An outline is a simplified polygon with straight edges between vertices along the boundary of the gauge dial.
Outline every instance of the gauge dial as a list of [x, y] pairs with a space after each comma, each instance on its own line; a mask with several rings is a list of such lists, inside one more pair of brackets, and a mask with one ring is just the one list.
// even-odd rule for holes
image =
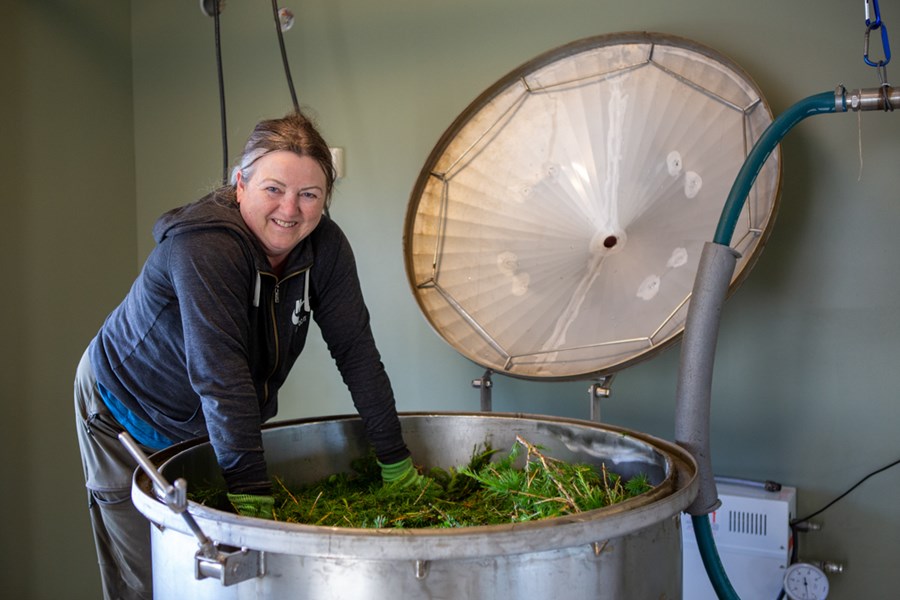
[[793, 600], [823, 600], [827, 597], [829, 590], [829, 584], [825, 573], [816, 566], [806, 563], [797, 563], [790, 566], [786, 571], [784, 579], [784, 589], [787, 597]]

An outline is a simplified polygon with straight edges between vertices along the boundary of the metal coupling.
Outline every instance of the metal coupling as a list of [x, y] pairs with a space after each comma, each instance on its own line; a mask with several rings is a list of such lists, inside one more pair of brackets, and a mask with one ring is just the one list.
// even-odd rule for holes
[[857, 111], [873, 111], [877, 110], [890, 111], [900, 107], [900, 88], [895, 88], [888, 85], [875, 88], [848, 90], [843, 86], [838, 87], [835, 94], [836, 108], [838, 112]]
[[792, 524], [792, 526], [796, 531], [803, 532], [808, 532], [819, 531], [822, 529], [822, 525], [820, 522], [812, 521], [802, 521]]
[[841, 574], [844, 570], [844, 564], [828, 560], [815, 563], [822, 571], [828, 574]]

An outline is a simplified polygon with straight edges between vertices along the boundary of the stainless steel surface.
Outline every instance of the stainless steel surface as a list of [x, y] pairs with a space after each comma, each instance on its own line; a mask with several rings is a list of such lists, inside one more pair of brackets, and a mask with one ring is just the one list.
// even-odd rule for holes
[[[696, 495], [696, 465], [687, 452], [672, 444], [643, 434], [584, 421], [541, 416], [502, 414], [401, 414], [404, 435], [418, 463], [446, 467], [467, 463], [475, 446], [487, 443], [500, 450], [511, 447], [516, 435], [543, 446], [552, 455], [566, 461], [601, 463], [627, 477], [643, 471], [657, 487], [654, 491], [621, 504], [573, 516], [528, 523], [454, 529], [369, 530], [289, 524], [247, 518], [190, 504], [189, 509], [208, 536], [220, 544], [264, 552], [265, 575], [225, 588], [219, 581], [195, 579], [193, 558], [197, 546], [185, 524], [154, 496], [149, 478], [137, 472], [132, 496], [139, 510], [153, 522], [154, 584], [157, 598], [400, 598], [557, 598], [564, 591], [567, 598], [681, 598], [680, 513]], [[287, 422], [264, 431], [269, 468], [290, 486], [348, 469], [351, 460], [367, 451], [359, 418], [348, 416]], [[151, 458], [168, 478], [183, 477], [194, 485], [221, 478], [209, 444], [197, 442], [176, 446]]]
[[205, 556], [202, 549], [194, 556], [194, 578], [198, 580], [212, 578], [224, 586], [229, 586], [265, 575], [265, 554], [259, 551], [244, 548], [227, 551], [218, 551], [215, 556]]
[[178, 478], [174, 484], [170, 484], [151, 462], [127, 431], [123, 431], [117, 437], [136, 461], [143, 472], [153, 483], [153, 490], [172, 512], [181, 516], [190, 530], [197, 539], [200, 546], [198, 556], [215, 560], [217, 554], [213, 543], [203, 532], [187, 509], [187, 482], [182, 478]]
[[[621, 33], [587, 38], [547, 52], [506, 75], [477, 98], [445, 131], [423, 166], [410, 197], [404, 230], [404, 257], [408, 281], [419, 307], [435, 331], [461, 354], [485, 368], [523, 379], [578, 379], [611, 373], [653, 356], [676, 341], [682, 332], [702, 244], [712, 235], [728, 191], [753, 144], [774, 119], [760, 91], [741, 67], [716, 52], [689, 40], [653, 33]], [[762, 170], [740, 219], [732, 246], [741, 254], [731, 290], [746, 276], [765, 243], [777, 206], [782, 168], [777, 150]]]
[[860, 111], [889, 110], [900, 109], [900, 88], [886, 87], [881, 88], [858, 89], [850, 91], [839, 86], [836, 96], [838, 111], [842, 112], [847, 110]]

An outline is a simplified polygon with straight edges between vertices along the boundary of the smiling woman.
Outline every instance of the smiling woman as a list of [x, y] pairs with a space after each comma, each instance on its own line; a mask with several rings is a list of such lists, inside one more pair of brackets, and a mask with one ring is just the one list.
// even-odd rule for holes
[[375, 450], [384, 482], [414, 484], [420, 481], [401, 433], [393, 392], [374, 341], [351, 248], [341, 229], [324, 212], [332, 193], [334, 172], [327, 144], [303, 114], [293, 113], [281, 119], [262, 121], [253, 131], [229, 183], [197, 201], [165, 213], [154, 226], [156, 245], [126, 299], [112, 312], [82, 358], [76, 377], [75, 398], [79, 442], [91, 501], [91, 516], [106, 598], [152, 598], [149, 524], [131, 503], [130, 490], [135, 461], [116, 438], [124, 429], [149, 453], [184, 440], [208, 435], [235, 510], [245, 516], [271, 518], [274, 503], [260, 426], [278, 413], [278, 392], [305, 345], [311, 315], [316, 321], [364, 422], [367, 441]]
[[320, 165], [309, 156], [300, 156], [289, 151], [275, 151], [258, 158], [253, 174], [245, 181], [240, 170], [236, 174], [235, 192], [242, 218], [264, 248], [272, 267], [278, 273], [290, 251], [316, 228], [324, 212], [327, 186], [325, 174]]

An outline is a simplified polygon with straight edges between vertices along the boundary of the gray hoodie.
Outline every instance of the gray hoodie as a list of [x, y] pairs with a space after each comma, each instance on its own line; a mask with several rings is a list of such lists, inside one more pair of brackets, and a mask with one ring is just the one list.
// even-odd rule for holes
[[289, 254], [280, 278], [273, 273], [263, 250], [244, 222], [236, 204], [226, 191], [163, 214], [152, 230], [157, 243], [124, 301], [110, 314], [89, 348], [96, 379], [129, 410], [171, 440], [178, 441], [208, 435], [231, 492], [265, 494], [271, 489], [262, 446], [260, 425], [277, 414], [278, 391], [305, 344], [311, 311], [365, 425], [367, 437], [381, 462], [393, 463], [409, 455], [400, 432], [393, 393], [373, 339], [351, 248], [340, 228], [327, 217]]

